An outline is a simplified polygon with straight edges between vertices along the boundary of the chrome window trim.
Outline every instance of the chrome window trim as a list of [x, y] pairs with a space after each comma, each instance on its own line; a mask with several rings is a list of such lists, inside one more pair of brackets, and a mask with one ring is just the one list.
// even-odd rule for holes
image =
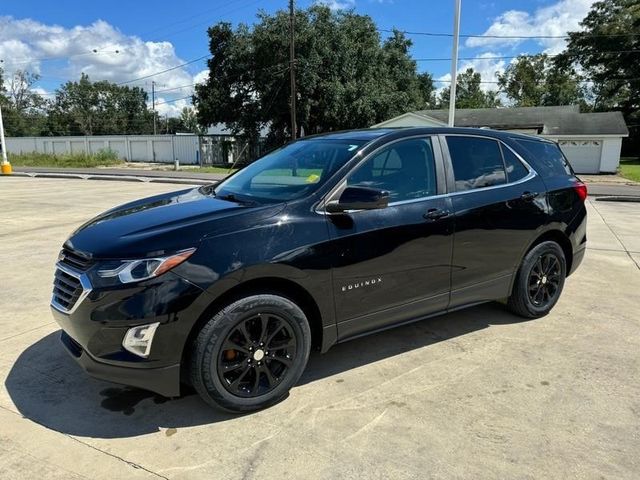
[[[456, 195], [473, 193], [474, 192], [490, 190], [507, 187], [520, 184], [528, 181], [539, 175], [537, 173], [526, 160], [511, 147], [501, 140], [493, 137], [481, 135], [473, 135], [456, 133], [454, 134], [443, 134], [446, 143], [446, 137], [452, 136], [489, 139], [498, 143], [499, 147], [504, 147], [509, 149], [525, 167], [528, 171], [528, 174], [524, 177], [516, 181], [510, 182], [506, 182], [501, 184], [467, 190], [451, 192], [447, 195], [453, 196]], [[506, 165], [505, 168], [505, 176], [508, 178], [506, 170]], [[449, 155], [449, 161], [451, 161], [450, 154]], [[504, 157], [503, 159], [503, 165], [504, 163]]]
[[92, 290], [92, 286], [87, 275], [61, 263], [56, 263], [56, 268], [65, 273], [79, 280], [80, 284], [83, 289], [77, 300], [71, 308], [67, 309], [55, 300], [55, 294], [52, 294], [51, 302], [51, 306], [60, 312], [66, 314], [72, 314], [89, 294]]
[[[508, 187], [526, 182], [538, 176], [538, 174], [524, 158], [510, 146], [500, 139], [484, 135], [472, 135], [461, 133], [456, 133], [452, 134], [428, 134], [414, 135], [394, 140], [383, 145], [371, 152], [349, 171], [345, 177], [378, 152], [388, 146], [403, 140], [428, 137], [432, 138], [432, 147], [434, 143], [433, 138], [440, 136], [445, 138], [449, 136], [459, 136], [488, 139], [497, 142], [499, 146], [509, 149], [525, 167], [529, 171], [526, 176], [516, 181], [468, 190], [451, 192], [389, 203], [388, 207], [421, 202], [432, 199], [445, 198], [482, 191]], [[327, 212], [324, 208], [327, 202], [331, 201], [334, 194], [338, 191], [344, 188], [346, 178], [334, 187], [324, 198], [315, 210], [316, 213], [323, 215], [337, 215]], [[342, 213], [350, 214], [361, 212], [367, 210], [349, 210]], [[442, 155], [443, 162], [450, 161], [447, 144], [447, 155], [449, 159]], [[440, 148], [444, 148], [441, 141], [439, 140]]]
[[[352, 173], [367, 161], [373, 157], [382, 150], [398, 142], [415, 139], [422, 139], [429, 138], [434, 157], [434, 164], [436, 176], [436, 181], [438, 182], [437, 171], [438, 173], [438, 155], [435, 151], [436, 147], [436, 143], [438, 143], [438, 148], [441, 149], [440, 143], [435, 133], [427, 134], [422, 133], [395, 139], [380, 146], [361, 159], [355, 166], [348, 171], [342, 181], [333, 187], [324, 197], [324, 199], [320, 201], [318, 206], [315, 210], [316, 213], [323, 215], [336, 215], [325, 211], [324, 207], [332, 198], [336, 192], [343, 189], [348, 176]], [[412, 203], [438, 197], [444, 197], [448, 193], [440, 194], [389, 203], [388, 207], [406, 203]], [[343, 213], [355, 213], [365, 210], [348, 210]], [[437, 183], [435, 188], [440, 188]], [[442, 153], [439, 153], [440, 157], [442, 157]], [[362, 153], [359, 150], [358, 154]]]

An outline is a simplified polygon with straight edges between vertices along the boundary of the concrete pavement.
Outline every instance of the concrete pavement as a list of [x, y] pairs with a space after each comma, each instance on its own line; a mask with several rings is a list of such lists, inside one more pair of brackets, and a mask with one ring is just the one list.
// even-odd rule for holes
[[17, 178], [0, 178], [0, 237], [3, 247], [0, 251], [0, 426], [0, 479], [79, 478], [335, 479], [340, 478], [392, 479], [515, 478], [521, 479], [596, 478], [636, 479], [640, 468], [640, 309], [638, 305], [640, 248], [636, 233], [640, 227], [640, 204], [589, 202], [589, 249], [581, 268], [567, 280], [563, 296], [550, 316], [525, 322], [495, 304], [484, 305], [338, 345], [324, 355], [313, 354], [305, 375], [286, 401], [264, 411], [241, 417], [211, 411], [195, 394], [171, 401], [147, 392], [90, 379], [63, 350], [48, 308], [54, 264], [59, 247], [69, 233], [86, 219], [118, 203], [178, 188], [164, 184]]
[[[97, 180], [122, 180], [161, 183], [192, 184], [204, 184], [213, 183], [225, 179], [227, 174], [211, 173], [204, 173], [183, 169], [178, 171], [125, 168], [60, 168], [38, 167], [14, 167], [16, 176], [24, 176], [48, 178], [75, 178]], [[611, 196], [640, 197], [640, 183], [633, 182], [622, 178], [616, 175], [583, 175], [583, 180], [588, 184], [589, 196]]]

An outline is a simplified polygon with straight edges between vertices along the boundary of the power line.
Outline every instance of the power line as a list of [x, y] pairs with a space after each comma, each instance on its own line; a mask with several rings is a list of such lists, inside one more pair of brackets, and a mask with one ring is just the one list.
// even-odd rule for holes
[[[463, 57], [459, 57], [459, 60], [493, 60], [510, 59], [524, 57], [535, 57], [540, 55], [544, 55], [548, 58], [560, 57], [564, 54], [547, 54], [539, 53], [537, 54], [523, 54], [507, 56], [483, 56]], [[433, 57], [429, 58], [418, 58], [412, 59], [417, 62], [426, 61], [450, 61], [452, 58], [442, 57]], [[598, 52], [598, 54], [609, 54], [632, 53], [640, 53], [639, 49], [634, 50], [619, 50]]]
[[122, 85], [135, 82], [149, 78], [178, 69], [187, 65], [195, 63], [202, 60], [206, 58], [210, 58], [212, 56], [208, 54], [197, 58], [178, 65], [173, 67], [172, 67], [137, 78], [117, 83], [116, 85]]
[[[111, 50], [101, 50], [93, 49], [92, 51], [88, 52], [74, 54], [63, 56], [42, 57], [38, 58], [34, 58], [30, 60], [18, 61], [16, 62], [12, 61], [6, 62], [7, 64], [12, 65], [20, 65], [27, 64], [35, 62], [50, 61], [68, 59], [84, 56], [94, 55], [101, 54], [117, 54], [121, 53], [121, 49]], [[5, 60], [0, 58], [0, 66], [5, 63]]]
[[188, 96], [178, 98], [164, 101], [162, 102], [156, 102], [155, 105], [156, 106], [172, 103], [182, 100], [191, 99], [192, 97], [192, 95], [188, 95]]
[[[476, 38], [499, 39], [567, 39], [571, 37], [568, 35], [499, 35], [477, 34], [460, 34], [459, 37], [464, 38]], [[414, 35], [436, 37], [453, 37], [453, 34], [449, 33], [433, 32], [421, 32], [392, 29], [381, 29], [380, 27], [379, 32], [392, 33], [397, 32], [409, 35]], [[640, 36], [640, 33], [608, 34], [593, 34], [578, 32], [573, 32], [576, 34], [580, 34], [580, 36], [597, 38], [600, 37], [606, 38], [611, 37], [633, 37]]]

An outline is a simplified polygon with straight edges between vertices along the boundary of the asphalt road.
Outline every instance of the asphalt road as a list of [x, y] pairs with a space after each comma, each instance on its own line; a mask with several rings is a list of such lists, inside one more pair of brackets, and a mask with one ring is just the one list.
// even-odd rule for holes
[[593, 202], [589, 204], [589, 248], [582, 267], [567, 281], [562, 298], [550, 316], [526, 322], [495, 304], [484, 305], [339, 345], [324, 355], [313, 354], [304, 377], [285, 402], [263, 411], [241, 417], [211, 411], [195, 394], [171, 401], [143, 391], [94, 380], [85, 375], [58, 343], [58, 330], [48, 308], [55, 259], [61, 243], [73, 229], [94, 214], [128, 200], [182, 187], [164, 184], [17, 178], [0, 178], [0, 287], [0, 479], [206, 478], [211, 479], [459, 479], [511, 478], [518, 479], [637, 479], [640, 468], [640, 316], [638, 303], [640, 287], [640, 204]]

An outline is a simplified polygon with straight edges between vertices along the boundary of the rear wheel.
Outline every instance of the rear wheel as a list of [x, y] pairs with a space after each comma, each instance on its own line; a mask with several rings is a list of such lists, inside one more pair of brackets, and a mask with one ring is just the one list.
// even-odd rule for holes
[[507, 304], [511, 311], [526, 318], [536, 318], [546, 315], [551, 310], [558, 300], [562, 291], [566, 275], [566, 260], [562, 248], [556, 243], [552, 241], [546, 241], [537, 245], [527, 253], [522, 262], [517, 275], [512, 294], [509, 298]]
[[299, 379], [307, 363], [311, 342], [310, 328], [304, 312], [291, 300], [275, 295], [252, 295], [237, 301], [217, 313], [201, 330], [194, 342], [190, 371], [191, 383], [207, 403], [228, 411], [243, 412], [265, 408], [283, 399]]

